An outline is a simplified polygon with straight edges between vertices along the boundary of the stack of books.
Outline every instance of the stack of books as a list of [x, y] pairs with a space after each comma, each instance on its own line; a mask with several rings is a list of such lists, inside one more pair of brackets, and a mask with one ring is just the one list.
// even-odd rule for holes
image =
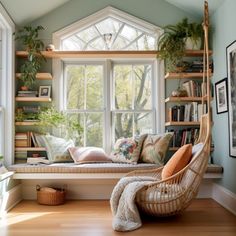
[[15, 136], [15, 147], [30, 147], [31, 145], [31, 143], [30, 132], [24, 132], [20, 133], [16, 133]]
[[38, 95], [38, 91], [18, 91], [18, 95], [16, 96], [21, 97], [37, 97]]
[[[202, 73], [203, 71], [203, 61], [201, 60], [195, 60], [190, 63], [185, 71], [185, 72], [194, 73]], [[210, 61], [209, 66], [210, 72], [213, 72], [213, 61]]]

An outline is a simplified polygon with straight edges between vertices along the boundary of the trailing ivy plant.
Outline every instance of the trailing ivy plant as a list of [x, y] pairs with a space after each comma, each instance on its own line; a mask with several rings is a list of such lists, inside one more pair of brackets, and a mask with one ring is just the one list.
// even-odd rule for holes
[[44, 45], [43, 41], [39, 39], [39, 32], [45, 29], [41, 26], [37, 26], [35, 27], [29, 26], [25, 26], [16, 33], [13, 34], [16, 36], [15, 39], [22, 43], [25, 47], [25, 49], [28, 53], [27, 59], [24, 63], [20, 68], [20, 70], [21, 74], [20, 79], [26, 87], [31, 87], [35, 84], [36, 76], [42, 65], [43, 61], [46, 61], [46, 58], [42, 55], [41, 51], [44, 49]]

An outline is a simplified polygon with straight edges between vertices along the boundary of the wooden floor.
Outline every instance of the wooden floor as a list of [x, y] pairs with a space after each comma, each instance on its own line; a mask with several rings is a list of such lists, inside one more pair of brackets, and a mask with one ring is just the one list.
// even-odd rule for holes
[[58, 236], [114, 236], [112, 235], [145, 236], [157, 235], [164, 236], [183, 236], [187, 235], [194, 236], [207, 236], [211, 235], [218, 236], [236, 236], [236, 217], [214, 201], [209, 199], [199, 199], [194, 201], [190, 207], [180, 216], [165, 218], [148, 218], [146, 217], [142, 219], [143, 225], [140, 229], [127, 233], [122, 233], [113, 231], [112, 226], [112, 217], [108, 201], [69, 201], [65, 204], [60, 206], [47, 206], [39, 205], [34, 201], [23, 201], [10, 211], [5, 218], [1, 220], [0, 227], [0, 236], [49, 236], [53, 235]]

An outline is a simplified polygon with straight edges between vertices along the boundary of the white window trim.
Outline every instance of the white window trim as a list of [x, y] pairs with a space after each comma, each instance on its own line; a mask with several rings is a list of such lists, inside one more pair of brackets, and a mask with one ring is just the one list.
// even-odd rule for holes
[[129, 25], [134, 26], [132, 27], [140, 29], [146, 33], [151, 34], [154, 32], [157, 34], [157, 38], [162, 34], [163, 30], [163, 29], [145, 21], [141, 19], [126, 13], [110, 6], [107, 7], [72, 24], [54, 33], [53, 34], [53, 45], [54, 43], [56, 49], [60, 49], [61, 47], [61, 40], [62, 40], [72, 35], [79, 30], [83, 30], [83, 29], [88, 27], [96, 22], [101, 21], [107, 18], [108, 17], [112, 17], [122, 22], [124, 21], [129, 22]]
[[2, 80], [2, 90], [0, 95], [1, 97], [2, 105], [4, 112], [4, 128], [3, 132], [5, 143], [4, 141], [3, 153], [5, 165], [7, 166], [13, 163], [14, 159], [14, 93], [15, 89], [14, 80], [15, 76], [14, 75], [15, 48], [14, 46], [13, 33], [15, 30], [15, 26], [13, 22], [7, 13], [2, 5], [0, 3], [0, 26], [2, 29], [2, 72], [1, 76]]

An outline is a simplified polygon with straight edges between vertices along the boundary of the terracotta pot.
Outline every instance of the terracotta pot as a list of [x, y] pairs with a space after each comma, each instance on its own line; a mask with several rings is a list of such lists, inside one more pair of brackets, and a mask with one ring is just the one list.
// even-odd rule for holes
[[28, 87], [26, 86], [21, 86], [21, 90], [24, 91], [28, 91]]

